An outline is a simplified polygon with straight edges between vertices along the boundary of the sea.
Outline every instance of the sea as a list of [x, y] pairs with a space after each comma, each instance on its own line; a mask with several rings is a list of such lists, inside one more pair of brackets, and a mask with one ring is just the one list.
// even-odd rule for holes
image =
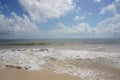
[[43, 70], [43, 69], [47, 70], [51, 70], [58, 73], [66, 73], [71, 75], [78, 76], [84, 80], [120, 80], [120, 38], [96, 38], [92, 39], [88, 38], [90, 39], [26, 39], [4, 40], [0, 40], [0, 68], [5, 68], [9, 67], [5, 65], [17, 66], [30, 70]]

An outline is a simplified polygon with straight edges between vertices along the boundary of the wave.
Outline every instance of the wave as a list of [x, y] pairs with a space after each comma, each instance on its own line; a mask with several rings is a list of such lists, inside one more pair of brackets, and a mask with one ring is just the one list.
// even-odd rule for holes
[[118, 53], [97, 52], [92, 52], [88, 50], [73, 50], [65, 49], [47, 48], [42, 49], [40, 48], [26, 49], [22, 48], [24, 49], [4, 49], [0, 50], [0, 67], [3, 68], [7, 67], [14, 68], [22, 68], [30, 70], [34, 70], [47, 69], [55, 71], [55, 72], [66, 73], [73, 75], [79, 76], [83, 78], [85, 80], [96, 80], [100, 79], [107, 80], [120, 80], [119, 74], [120, 72], [120, 54]]

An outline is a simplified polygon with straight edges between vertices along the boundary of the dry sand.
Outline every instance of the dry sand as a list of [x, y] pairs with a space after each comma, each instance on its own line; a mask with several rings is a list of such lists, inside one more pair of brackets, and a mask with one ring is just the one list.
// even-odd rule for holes
[[73, 76], [66, 74], [55, 73], [51, 71], [46, 70], [38, 71], [29, 71], [21, 69], [15, 69], [11, 68], [7, 69], [8, 68], [4, 69], [0, 69], [0, 80], [81, 80], [79, 77]]

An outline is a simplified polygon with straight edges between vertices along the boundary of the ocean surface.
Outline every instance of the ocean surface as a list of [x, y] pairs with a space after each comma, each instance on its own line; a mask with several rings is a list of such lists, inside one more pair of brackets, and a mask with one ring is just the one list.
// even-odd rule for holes
[[84, 80], [120, 80], [120, 39], [116, 38], [108, 38], [104, 39], [45, 39], [27, 40], [28, 39], [20, 40], [0, 40], [0, 68], [4, 68], [7, 66], [5, 65], [19, 66], [23, 68], [27, 68], [29, 70], [38, 70], [45, 69], [52, 70], [59, 73], [67, 73], [71, 75], [79, 76], [80, 77]]

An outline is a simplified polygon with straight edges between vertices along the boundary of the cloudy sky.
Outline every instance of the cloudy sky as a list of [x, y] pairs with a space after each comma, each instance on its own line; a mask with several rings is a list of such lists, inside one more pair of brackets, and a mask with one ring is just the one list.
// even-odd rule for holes
[[0, 39], [14, 39], [33, 38], [104, 38], [109, 37], [120, 38], [120, 0], [0, 0]]

